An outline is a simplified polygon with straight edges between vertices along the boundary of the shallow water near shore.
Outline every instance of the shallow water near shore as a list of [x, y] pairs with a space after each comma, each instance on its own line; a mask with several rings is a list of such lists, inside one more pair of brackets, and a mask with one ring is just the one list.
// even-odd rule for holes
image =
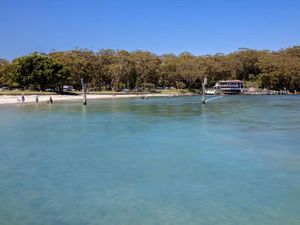
[[201, 96], [189, 97], [137, 99], [92, 100], [85, 106], [78, 102], [32, 105], [0, 105], [0, 225], [80, 225], [84, 224], [95, 225], [151, 225], [156, 224], [169, 225], [210, 225], [214, 224], [225, 225], [239, 224], [244, 225], [299, 225], [300, 221], [300, 96], [226, 96], [201, 105]]

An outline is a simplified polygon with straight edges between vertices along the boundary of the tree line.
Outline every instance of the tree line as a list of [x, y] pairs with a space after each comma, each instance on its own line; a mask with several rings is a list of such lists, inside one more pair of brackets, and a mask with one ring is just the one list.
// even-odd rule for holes
[[130, 52], [123, 50], [117, 50], [105, 49], [95, 52], [84, 49], [79, 49], [67, 51], [57, 51], [46, 54], [42, 53], [34, 53], [17, 58], [11, 61], [0, 59], [0, 85], [12, 88], [17, 88], [37, 90], [45, 90], [48, 88], [54, 88], [58, 90], [62, 90], [63, 85], [71, 85], [76, 89], [80, 89], [81, 85], [80, 80], [82, 77], [91, 90], [99, 91], [108, 90], [119, 91], [125, 88], [130, 90], [158, 88], [198, 89], [201, 89], [201, 83], [204, 77], [208, 78], [208, 86], [213, 86], [217, 81], [227, 79], [235, 79], [244, 80], [247, 85], [275, 90], [300, 90], [300, 46], [295, 46], [277, 51], [259, 50], [242, 48], [235, 52], [228, 54], [220, 54], [200, 56], [196, 56], [186, 52], [177, 55], [167, 54], [160, 56], [147, 51], [136, 51]]

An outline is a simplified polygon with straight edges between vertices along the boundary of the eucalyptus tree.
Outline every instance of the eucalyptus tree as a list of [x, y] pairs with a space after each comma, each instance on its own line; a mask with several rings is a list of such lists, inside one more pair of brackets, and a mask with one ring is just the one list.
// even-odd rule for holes
[[185, 83], [186, 87], [190, 89], [190, 88], [194, 88], [194, 85], [197, 81], [201, 83], [200, 80], [203, 79], [201, 64], [198, 57], [194, 56], [191, 54], [187, 52], [180, 54], [177, 60], [177, 64], [178, 74], [182, 82]]
[[96, 54], [95, 54], [91, 51], [83, 49], [78, 49], [80, 50], [74, 50], [63, 52], [53, 52], [49, 54], [51, 58], [55, 59], [56, 60], [62, 64], [69, 70], [70, 74], [68, 81], [69, 84], [74, 86], [75, 89], [80, 89], [81, 87], [81, 82], [80, 84], [81, 78], [85, 79], [83, 80], [88, 83], [92, 81], [92, 77], [96, 77], [99, 69], [98, 66], [97, 61], [98, 59]]
[[127, 88], [131, 87], [131, 88], [135, 85], [134, 74], [135, 74], [134, 67], [134, 63], [132, 59], [131, 58], [130, 53], [124, 50], [117, 51], [109, 50], [103, 50], [99, 52], [99, 56], [101, 60], [101, 63], [104, 69], [103, 72], [104, 72], [103, 76], [107, 78], [105, 84], [109, 83], [109, 87], [113, 90], [115, 91], [119, 91], [123, 88]]
[[156, 55], [146, 51], [136, 51], [131, 54], [134, 65], [135, 74], [137, 75], [135, 87], [141, 87], [145, 84], [154, 84], [155, 87], [157, 87], [159, 83], [160, 66], [161, 62], [160, 57]]
[[282, 49], [279, 51], [277, 52], [281, 55], [285, 57], [288, 56], [292, 58], [298, 58], [299, 60], [300, 56], [300, 46], [294, 46], [289, 48], [283, 49]]
[[178, 61], [176, 56], [172, 54], [165, 54], [167, 55], [162, 55], [161, 58], [160, 71], [159, 84], [164, 87], [175, 87], [176, 85], [180, 80], [180, 78], [178, 69]]
[[257, 76], [260, 72], [258, 65], [259, 56], [259, 52], [256, 50], [244, 48], [240, 48], [239, 51], [233, 53], [228, 55], [228, 58], [232, 57], [236, 64], [236, 78], [242, 80], [247, 80], [249, 79], [249, 75]]
[[97, 54], [99, 63], [101, 66], [101, 72], [98, 80], [99, 84], [100, 82], [101, 88], [107, 89], [109, 90], [113, 88], [112, 86], [114, 82], [113, 81], [113, 74], [115, 74], [116, 68], [114, 68], [114, 64], [116, 63], [116, 53], [114, 50], [110, 49], [101, 49]]
[[9, 65], [9, 61], [0, 58], [0, 86], [5, 85], [6, 85], [9, 79], [7, 72], [7, 69]]
[[117, 52], [117, 56], [118, 74], [118, 81], [117, 86], [119, 90], [120, 86], [120, 82], [123, 86], [124, 87], [132, 89], [135, 87], [136, 79], [135, 65], [130, 53], [124, 50], [121, 50]]
[[264, 88], [268, 88], [276, 90], [281, 90], [285, 89], [292, 90], [300, 90], [300, 61], [298, 57], [293, 54], [287, 54], [288, 50], [284, 50], [286, 51], [277, 52], [261, 55], [258, 63], [261, 73], [259, 76], [260, 86]]

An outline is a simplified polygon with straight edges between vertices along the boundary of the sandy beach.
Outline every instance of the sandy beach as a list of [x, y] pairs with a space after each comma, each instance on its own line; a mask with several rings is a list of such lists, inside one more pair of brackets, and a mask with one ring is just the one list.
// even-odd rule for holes
[[[184, 96], [188, 96], [193, 94], [148, 94], [144, 95], [138, 94], [107, 95], [92, 94], [88, 94], [87, 96], [87, 100], [92, 99], [106, 99], [127, 98], [135, 98], [144, 96], [151, 97], [165, 97]], [[0, 97], [0, 105], [7, 104], [17, 104], [35, 103], [36, 101], [36, 95], [25, 95], [25, 102], [21, 103], [21, 96], [3, 95], [1, 96]], [[51, 95], [54, 103], [58, 101], [79, 101], [83, 99], [82, 95]], [[39, 98], [39, 103], [46, 103], [50, 100], [50, 95], [40, 95]]]

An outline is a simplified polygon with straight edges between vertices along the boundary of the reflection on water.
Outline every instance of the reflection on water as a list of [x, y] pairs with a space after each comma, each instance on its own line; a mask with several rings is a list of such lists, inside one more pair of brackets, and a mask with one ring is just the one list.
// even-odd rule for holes
[[46, 225], [59, 224], [127, 224], [207, 224], [276, 224], [298, 225], [300, 220], [300, 116], [300, 98], [296, 96], [226, 96], [201, 105], [201, 97], [153, 98], [146, 100], [137, 99], [93, 100], [83, 107], [81, 102], [10, 106], [0, 106], [0, 224]]

